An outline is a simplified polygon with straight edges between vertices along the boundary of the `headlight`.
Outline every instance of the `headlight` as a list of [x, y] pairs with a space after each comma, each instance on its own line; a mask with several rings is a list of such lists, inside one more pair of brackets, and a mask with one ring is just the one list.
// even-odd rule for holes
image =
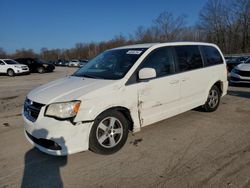
[[71, 101], [71, 102], [53, 103], [48, 106], [47, 107], [45, 112], [45, 116], [54, 117], [60, 119], [66, 119], [74, 117], [77, 115], [77, 111], [78, 112], [80, 107], [81, 101]]
[[48, 64], [43, 64], [43, 65], [45, 68], [48, 67]]

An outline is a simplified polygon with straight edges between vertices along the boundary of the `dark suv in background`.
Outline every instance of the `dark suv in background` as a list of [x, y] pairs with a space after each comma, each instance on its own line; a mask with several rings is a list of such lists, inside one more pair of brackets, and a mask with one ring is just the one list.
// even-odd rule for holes
[[56, 67], [52, 64], [41, 60], [37, 58], [17, 58], [19, 59], [15, 59], [15, 61], [19, 62], [19, 63], [27, 65], [29, 68], [30, 72], [39, 72], [37, 73], [52, 72], [55, 68]]

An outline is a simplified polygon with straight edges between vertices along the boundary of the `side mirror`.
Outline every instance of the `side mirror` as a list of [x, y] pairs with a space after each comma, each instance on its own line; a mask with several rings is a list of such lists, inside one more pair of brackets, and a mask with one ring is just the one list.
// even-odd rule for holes
[[140, 80], [144, 80], [151, 79], [156, 77], [156, 70], [153, 68], [144, 68], [140, 70], [139, 73], [139, 78]]

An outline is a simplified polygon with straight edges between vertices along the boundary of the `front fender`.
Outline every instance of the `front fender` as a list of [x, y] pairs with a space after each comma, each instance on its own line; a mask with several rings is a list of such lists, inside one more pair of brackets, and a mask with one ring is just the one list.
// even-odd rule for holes
[[124, 92], [119, 92], [115, 95], [105, 96], [103, 96], [99, 98], [84, 100], [83, 98], [80, 109], [74, 121], [75, 122], [94, 121], [98, 115], [107, 110], [116, 107], [122, 107], [128, 109], [133, 122], [134, 122], [133, 131], [139, 131], [140, 129], [140, 122], [138, 116], [138, 103], [137, 96], [136, 92], [133, 92], [132, 95], [128, 95], [123, 91]]

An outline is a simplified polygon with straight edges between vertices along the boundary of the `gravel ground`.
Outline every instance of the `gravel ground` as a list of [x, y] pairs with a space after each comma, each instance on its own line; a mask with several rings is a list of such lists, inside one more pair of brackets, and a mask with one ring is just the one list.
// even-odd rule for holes
[[222, 99], [219, 109], [213, 113], [206, 113], [192, 110], [177, 116], [143, 128], [141, 132], [129, 135], [128, 141], [121, 151], [109, 156], [103, 156], [87, 151], [65, 157], [56, 157], [41, 153], [32, 147], [24, 137], [21, 110], [25, 96], [32, 88], [72, 73], [77, 69], [57, 67], [53, 73], [27, 75], [14, 77], [0, 76], [0, 187], [76, 187], [169, 187], [246, 187], [250, 187], [250, 86], [229, 87], [228, 95]]

